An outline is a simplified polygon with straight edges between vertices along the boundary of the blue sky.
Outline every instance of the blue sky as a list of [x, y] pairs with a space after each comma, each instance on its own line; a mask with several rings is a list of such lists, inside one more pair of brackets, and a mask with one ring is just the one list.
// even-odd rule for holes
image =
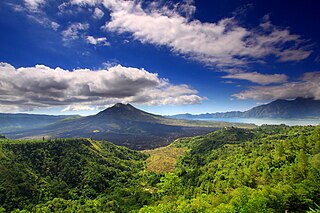
[[292, 99], [298, 97], [312, 97], [320, 100], [320, 48], [320, 16], [318, 12], [320, 8], [316, 1], [251, 1], [247, 0], [205, 1], [182, 0], [178, 1], [75, 0], [67, 1], [38, 0], [0, 1], [0, 91], [0, 111], [57, 114], [93, 114], [117, 102], [131, 103], [136, 106], [153, 113], [162, 114], [221, 112], [235, 110], [245, 110], [262, 103], [266, 103], [276, 99]]

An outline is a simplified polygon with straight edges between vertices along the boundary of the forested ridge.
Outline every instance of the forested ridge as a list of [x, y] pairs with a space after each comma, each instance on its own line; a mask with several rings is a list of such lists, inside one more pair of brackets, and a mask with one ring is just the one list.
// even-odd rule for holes
[[320, 196], [320, 127], [297, 127], [275, 126], [273, 127], [262, 127], [256, 130], [247, 130], [232, 128], [222, 130], [202, 136], [177, 140], [173, 145], [188, 148], [189, 152], [181, 159], [174, 173], [167, 174], [161, 180], [158, 194], [160, 199], [150, 207], [144, 207], [140, 212], [286, 212], [302, 212], [319, 208]]
[[[110, 212], [108, 211], [128, 211], [137, 207], [136, 197], [131, 194], [135, 193], [141, 197], [145, 193], [140, 185], [136, 187], [139, 180], [139, 172], [143, 171], [146, 155], [129, 149], [124, 147], [116, 146], [109, 142], [95, 141], [88, 139], [60, 139], [45, 141], [15, 141], [3, 139], [0, 143], [0, 158], [1, 162], [0, 167], [0, 204], [4, 210], [11, 211], [15, 209], [44, 212], [61, 211], [73, 212], [87, 209], [93, 212], [96, 208], [100, 211]], [[105, 204], [98, 208], [98, 202]], [[141, 205], [145, 201], [141, 200]]]
[[6, 139], [1, 139], [0, 146], [0, 207], [3, 211], [60, 212], [197, 212], [319, 212], [320, 195], [320, 126], [291, 127], [283, 126], [264, 126], [254, 129], [225, 128], [203, 136], [178, 139], [172, 144], [168, 148], [185, 150], [183, 155], [178, 158], [174, 171], [155, 174], [147, 169], [146, 160], [148, 156], [140, 152], [134, 151], [102, 141], [95, 141], [88, 139], [63, 139], [47, 141], [14, 141]]

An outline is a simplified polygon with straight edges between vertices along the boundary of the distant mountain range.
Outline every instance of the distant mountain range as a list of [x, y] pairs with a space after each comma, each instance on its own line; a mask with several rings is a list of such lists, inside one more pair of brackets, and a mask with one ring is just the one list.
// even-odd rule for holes
[[0, 113], [0, 131], [3, 132], [9, 132], [28, 129], [37, 128], [51, 124], [65, 119], [76, 118], [81, 117], [78, 115], [52, 115], [30, 114], [26, 114], [20, 113], [16, 114], [4, 113]]
[[236, 111], [221, 113], [210, 113], [197, 115], [187, 114], [183, 114], [167, 117], [151, 114], [140, 110], [129, 104], [117, 104], [98, 113], [98, 114], [84, 117], [67, 115], [60, 116], [46, 115], [18, 114], [0, 114], [0, 134], [4, 134], [7, 137], [15, 139], [32, 138], [77, 138], [81, 137], [86, 138], [91, 138], [99, 140], [107, 140], [119, 145], [123, 145], [135, 149], [149, 149], [166, 145], [171, 143], [174, 139], [182, 137], [204, 134], [215, 130], [218, 128], [229, 126], [252, 127], [254, 125], [249, 125], [221, 122], [193, 121], [197, 119], [224, 118], [320, 118], [320, 101], [311, 99], [302, 98], [298, 98], [294, 100], [277, 100], [265, 105], [258, 106], [244, 112]]
[[199, 119], [222, 118], [320, 118], [320, 100], [316, 100], [309, 98], [297, 98], [293, 100], [276, 100], [270, 103], [258, 106], [246, 111], [240, 112], [242, 111], [234, 111], [222, 113], [210, 113], [194, 115], [192, 114], [180, 114], [171, 116], [167, 116], [171, 118], [184, 119]]
[[140, 110], [129, 104], [117, 104], [95, 115], [84, 117], [68, 117], [51, 124], [32, 129], [26, 129], [19, 131], [1, 132], [6, 136], [13, 139], [22, 138], [77, 138], [81, 137], [86, 138], [91, 138], [99, 140], [107, 140], [119, 145], [123, 145], [135, 149], [149, 149], [170, 144], [174, 139], [182, 137], [204, 134], [215, 130], [220, 127], [234, 125], [229, 123], [213, 122], [201, 122], [173, 119], [168, 118], [161, 116], [148, 113]]

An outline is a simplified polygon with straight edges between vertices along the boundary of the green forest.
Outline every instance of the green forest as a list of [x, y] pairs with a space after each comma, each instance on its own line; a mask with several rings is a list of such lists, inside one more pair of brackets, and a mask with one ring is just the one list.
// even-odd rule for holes
[[280, 126], [262, 126], [254, 129], [226, 128], [201, 136], [177, 139], [164, 150], [159, 148], [156, 159], [165, 158], [165, 153], [170, 153], [170, 162], [175, 162], [175, 167], [161, 172], [156, 165], [152, 165], [153, 170], [148, 166], [149, 160], [157, 152], [139, 152], [107, 142], [88, 139], [60, 139], [35, 141], [0, 139], [0, 212], [286, 212], [320, 212], [320, 126], [290, 127], [281, 124]]

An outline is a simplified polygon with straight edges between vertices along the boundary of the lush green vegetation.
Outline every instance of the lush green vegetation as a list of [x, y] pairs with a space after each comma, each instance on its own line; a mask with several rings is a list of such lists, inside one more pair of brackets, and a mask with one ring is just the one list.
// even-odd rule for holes
[[[0, 139], [0, 211], [43, 212], [191, 212], [286, 212], [319, 212], [320, 194], [320, 127], [263, 126], [256, 129], [241, 129], [229, 127], [203, 136], [179, 139], [168, 147], [146, 152], [152, 157], [147, 160], [147, 155], [105, 142], [86, 139], [72, 139], [45, 141], [13, 141], [6, 139]], [[169, 158], [170, 169], [159, 171], [150, 169], [150, 162], [157, 162], [156, 168], [164, 158]]]
[[80, 209], [87, 209], [91, 211], [97, 210], [106, 212], [111, 211], [127, 211], [139, 208], [145, 203], [150, 194], [145, 191], [141, 185], [140, 175], [143, 171], [146, 155], [123, 147], [116, 146], [108, 142], [94, 141], [87, 139], [59, 139], [47, 141], [15, 141], [3, 139], [0, 142], [0, 206], [8, 211], [19, 209], [25, 209], [29, 211], [50, 212], [55, 211], [64, 211], [73, 212]]
[[232, 128], [219, 131], [203, 136], [178, 140], [173, 144], [178, 147], [186, 147], [190, 150], [180, 161], [174, 173], [166, 174], [158, 185], [158, 201], [151, 206], [144, 207], [140, 212], [286, 212], [297, 212], [306, 211], [312, 208], [317, 208], [316, 204], [320, 202], [320, 127], [294, 127], [276, 126], [274, 127], [262, 127], [256, 130], [247, 130]]

